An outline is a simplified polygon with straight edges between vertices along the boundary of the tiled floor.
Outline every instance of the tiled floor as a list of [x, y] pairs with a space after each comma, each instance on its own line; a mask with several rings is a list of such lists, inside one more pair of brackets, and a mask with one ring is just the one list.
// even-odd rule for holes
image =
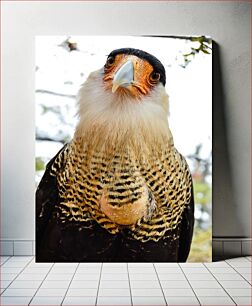
[[17, 257], [1, 257], [1, 290], [0, 305], [132, 305], [251, 305], [251, 257], [242, 257], [214, 263], [188, 263], [184, 264], [170, 263], [71, 263], [35, 263], [34, 257]]

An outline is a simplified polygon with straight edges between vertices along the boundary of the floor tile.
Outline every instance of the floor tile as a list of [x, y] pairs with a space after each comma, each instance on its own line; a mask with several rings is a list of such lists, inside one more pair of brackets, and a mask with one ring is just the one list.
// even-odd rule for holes
[[10, 259], [10, 256], [0, 256], [0, 263], [1, 265]]
[[252, 305], [252, 301], [251, 297], [233, 297], [233, 299], [237, 305], [241, 305], [250, 306]]
[[153, 267], [153, 263], [130, 263], [132, 262], [128, 263], [128, 267], [130, 268], [131, 267], [139, 267], [143, 269], [147, 267], [147, 268], [149, 267]]
[[14, 273], [12, 274], [17, 274], [21, 272], [22, 270], [22, 268], [20, 267], [3, 267], [5, 266], [1, 267], [1, 274], [10, 274]]
[[[98, 280], [91, 281], [89, 280], [90, 281], [80, 280], [73, 280], [70, 285], [70, 288], [74, 288], [78, 289], [79, 287], [79, 289], [84, 288], [90, 289], [91, 288], [98, 288], [98, 284], [99, 284]], [[112, 287], [113, 289], [113, 285], [110, 285], [110, 289]], [[113, 283], [117, 283], [119, 282], [115, 282]]]
[[153, 273], [149, 274], [132, 273], [129, 274], [130, 280], [157, 280], [157, 275]]
[[169, 268], [163, 267], [165, 268], [156, 268], [157, 273], [160, 274], [172, 273], [174, 274], [178, 273], [182, 274], [183, 273], [180, 267], [173, 267]]
[[[128, 279], [127, 281], [119, 280], [121, 281], [100, 281], [99, 288], [129, 288], [129, 283]], [[131, 281], [131, 285], [132, 287], [132, 283]], [[97, 284], [98, 286], [98, 281]]]
[[247, 267], [234, 267], [235, 270], [241, 274], [246, 273], [250, 273], [251, 275], [251, 268]]
[[203, 296], [205, 297], [198, 297], [199, 300], [202, 306], [205, 305], [210, 305], [208, 306], [216, 305], [220, 306], [221, 305], [235, 305], [235, 304], [230, 297], [227, 296], [223, 297], [207, 297]]
[[93, 281], [98, 281], [100, 279], [100, 275], [98, 274], [75, 274], [73, 280], [74, 281], [90, 281], [88, 280]]
[[193, 274], [188, 274], [185, 276], [189, 279], [188, 280], [214, 280], [216, 279], [209, 273], [198, 273]]
[[60, 274], [54, 273], [50, 273], [46, 276], [46, 280], [53, 280], [57, 281], [58, 279], [58, 281], [65, 280], [71, 280], [73, 276], [72, 274]]
[[162, 288], [190, 288], [190, 286], [188, 282], [189, 281], [183, 280], [179, 281], [177, 280], [171, 281], [173, 280], [161, 280], [161, 284]]
[[218, 280], [236, 280], [240, 281], [244, 280], [241, 275], [238, 275], [240, 274], [233, 272], [235, 273], [221, 274], [215, 274], [215, 278]]
[[63, 305], [69, 305], [80, 306], [84, 305], [91, 306], [96, 304], [96, 298], [95, 296], [91, 297], [74, 297], [66, 296], [62, 304]]
[[175, 297], [181, 296], [185, 296], [183, 297], [190, 296], [195, 296], [194, 292], [190, 289], [186, 288], [173, 288], [165, 289], [164, 287], [163, 291], [165, 296], [177, 296]]
[[156, 268], [159, 267], [179, 267], [179, 263], [175, 262], [161, 262], [157, 263], [154, 263], [154, 265]]
[[32, 288], [12, 289], [8, 288], [3, 292], [2, 296], [7, 296], [11, 297], [16, 296], [33, 296], [35, 293], [37, 289], [36, 288]]
[[126, 296], [130, 296], [130, 292], [129, 288], [114, 288], [110, 287], [112, 288], [99, 288], [98, 296], [113, 296], [115, 297], [120, 296], [118, 297]]
[[206, 296], [204, 297], [212, 296], [214, 297], [227, 296], [227, 293], [221, 288], [194, 288], [194, 290], [195, 294], [199, 297], [200, 296]]
[[101, 276], [101, 280], [119, 280], [117, 281], [122, 280], [128, 280], [128, 274], [124, 273], [126, 274], [121, 274], [117, 273], [119, 274], [102, 274]]
[[47, 297], [56, 296], [64, 296], [67, 290], [66, 288], [41, 288], [37, 291], [36, 296], [49, 296]]
[[[111, 263], [102, 263], [104, 264], [100, 263], [96, 263], [90, 262], [92, 263], [80, 263], [78, 267], [102, 267], [102, 265], [106, 265]], [[118, 263], [115, 264], [119, 265], [121, 263], [116, 264]], [[125, 264], [124, 262], [123, 264]]]
[[102, 269], [102, 273], [127, 273], [127, 267], [125, 266], [121, 267], [103, 267]]
[[76, 273], [84, 273], [88, 274], [95, 273], [99, 274], [101, 270], [101, 267], [78, 267], [78, 270], [77, 268]]
[[245, 257], [235, 257], [237, 258], [231, 258], [224, 261], [228, 262], [247, 262], [247, 258]]
[[230, 274], [235, 273], [235, 270], [233, 268], [229, 267], [223, 267], [225, 268], [219, 267], [210, 267], [207, 269], [211, 270], [209, 271], [215, 275], [216, 274]]
[[97, 302], [97, 306], [104, 305], [110, 305], [108, 306], [114, 305], [118, 306], [121, 305], [126, 306], [131, 305], [131, 298], [129, 297], [104, 297], [99, 296]]
[[229, 265], [233, 267], [234, 268], [247, 268], [251, 270], [252, 264], [252, 263], [248, 261], [244, 262], [237, 262], [233, 261], [235, 262], [229, 262]]
[[31, 256], [14, 256], [10, 258], [10, 261], [17, 261], [15, 262], [19, 261], [28, 262], [30, 261], [35, 257]]
[[42, 281], [34, 281], [36, 280], [28, 281], [20, 281], [17, 280], [13, 281], [11, 285], [8, 287], [11, 289], [21, 289], [38, 288], [40, 286], [41, 282]]
[[208, 268], [203, 267], [182, 267], [183, 272], [186, 274], [193, 274], [191, 273], [195, 274], [208, 273], [210, 272], [206, 269]]
[[19, 275], [16, 280], [21, 280], [19, 281], [24, 280], [42, 280], [46, 277], [45, 276], [44, 274], [33, 274], [27, 273], [29, 274], [23, 273]]
[[4, 274], [1, 273], [1, 280], [13, 280], [16, 276], [17, 278], [17, 274], [12, 274], [14, 273], [6, 274], [8, 273]]
[[221, 288], [221, 286], [217, 281], [213, 280], [208, 281], [206, 280], [207, 281], [197, 280], [190, 280], [190, 285], [191, 283], [192, 288]]
[[53, 297], [43, 296], [35, 296], [32, 300], [30, 304], [31, 305], [55, 305], [61, 305], [63, 298], [62, 296]]
[[136, 305], [143, 306], [152, 305], [150, 306], [156, 305], [161, 306], [166, 305], [166, 303], [164, 297], [159, 296], [155, 297], [144, 296], [144, 297], [133, 296], [132, 298], [134, 306]]
[[183, 273], [179, 274], [181, 273], [173, 273], [171, 274], [158, 274], [159, 281], [160, 280], [172, 280], [176, 281], [181, 280], [186, 280], [186, 278], [184, 274]]
[[158, 280], [154, 281], [150, 280], [151, 281], [145, 281], [134, 280], [130, 281], [130, 287], [133, 288], [148, 288], [153, 289], [151, 288], [155, 289], [160, 288], [160, 284], [159, 284]]
[[67, 292], [67, 296], [96, 296], [97, 294], [98, 288], [87, 288], [83, 289], [77, 288], [69, 288]]
[[44, 275], [48, 273], [50, 269], [49, 267], [47, 268], [41, 268], [27, 267], [27, 269], [26, 267], [22, 273], [26, 273], [28, 274], [32, 273], [33, 274], [44, 274]]
[[62, 262], [60, 263], [55, 263], [54, 266], [55, 268], [59, 267], [57, 268], [75, 268], [73, 267], [77, 268], [79, 265], [79, 263], [73, 262], [68, 262], [64, 263], [66, 262]]
[[251, 292], [251, 288], [226, 288], [226, 290], [230, 296], [251, 296], [252, 290]]
[[135, 273], [133, 274], [137, 273], [146, 274], [155, 273], [155, 271], [154, 267], [147, 267], [143, 268], [135, 267], [129, 267], [128, 269], [129, 273]]
[[61, 274], [72, 274], [76, 271], [76, 267], [53, 267], [50, 272], [50, 273]]
[[14, 262], [16, 261], [12, 262], [14, 261], [7, 261], [7, 262], [3, 264], [1, 268], [2, 270], [2, 267], [9, 268], [24, 268], [27, 264], [28, 263], [20, 261]]
[[131, 288], [131, 292], [132, 296], [163, 296], [162, 290], [159, 288], [155, 289], [143, 288]]
[[246, 273], [242, 274], [242, 277], [247, 280], [251, 285], [252, 283], [252, 278], [250, 273], [246, 274], [244, 274]]
[[46, 289], [46, 288], [57, 289], [64, 288], [68, 288], [69, 284], [70, 284], [70, 280], [60, 281], [59, 280], [55, 281], [54, 281], [47, 280], [42, 283], [41, 288]]
[[51, 268], [53, 265], [53, 263], [34, 263], [32, 262], [28, 264], [27, 267], [28, 268]]
[[2, 280], [2, 278], [0, 282], [1, 288], [6, 288], [11, 284], [12, 280]]
[[198, 299], [196, 297], [190, 296], [192, 297], [166, 297], [167, 304], [170, 306], [175, 305], [193, 305], [200, 305]]
[[1, 297], [1, 306], [7, 305], [11, 306], [16, 305], [14, 306], [19, 305], [20, 305], [24, 306], [29, 304], [29, 303], [32, 298], [32, 296], [20, 297], [22, 296], [15, 297], [11, 296], [13, 297]]
[[101, 265], [104, 267], [116, 267], [114, 268], [119, 267], [127, 267], [128, 265], [128, 263], [122, 262], [117, 262], [119, 263], [115, 262], [106, 262]]
[[231, 280], [229, 281], [225, 280], [221, 280], [219, 281], [221, 285], [225, 288], [251, 288], [251, 286], [248, 282], [244, 280], [243, 282], [242, 280], [240, 281]]

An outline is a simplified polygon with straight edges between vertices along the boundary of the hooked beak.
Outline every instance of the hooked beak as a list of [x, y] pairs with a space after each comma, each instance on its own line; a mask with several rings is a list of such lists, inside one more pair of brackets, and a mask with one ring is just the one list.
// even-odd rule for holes
[[115, 74], [113, 80], [112, 85], [113, 83], [112, 89], [112, 93], [115, 93], [118, 88], [121, 87], [127, 88], [129, 86], [133, 83], [134, 79], [134, 66], [132, 60], [128, 60], [127, 62], [123, 64]]

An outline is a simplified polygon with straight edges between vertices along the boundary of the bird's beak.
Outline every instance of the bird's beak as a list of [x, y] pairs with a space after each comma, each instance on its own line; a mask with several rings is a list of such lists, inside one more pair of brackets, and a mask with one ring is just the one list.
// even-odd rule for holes
[[116, 92], [116, 90], [120, 87], [126, 87], [126, 88], [132, 84], [134, 80], [134, 66], [132, 60], [129, 60], [121, 66], [116, 72], [113, 79], [112, 86], [112, 93]]

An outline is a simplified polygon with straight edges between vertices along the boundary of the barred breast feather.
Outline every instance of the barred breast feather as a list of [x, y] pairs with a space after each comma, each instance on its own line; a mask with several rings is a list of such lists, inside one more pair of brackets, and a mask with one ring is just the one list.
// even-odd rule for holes
[[182, 155], [177, 151], [172, 143], [166, 144], [160, 154], [149, 157], [144, 160], [139, 160], [129, 149], [122, 155], [113, 154], [109, 156], [99, 148], [90, 154], [78, 139], [74, 139], [57, 157], [51, 168], [51, 175], [56, 177], [60, 200], [57, 206], [57, 213], [61, 223], [78, 222], [85, 228], [91, 228], [95, 222], [112, 234], [118, 233], [126, 227], [131, 237], [142, 242], [151, 241], [158, 241], [162, 238], [170, 237], [173, 230], [180, 224], [185, 207], [190, 203], [192, 183], [188, 166]]

